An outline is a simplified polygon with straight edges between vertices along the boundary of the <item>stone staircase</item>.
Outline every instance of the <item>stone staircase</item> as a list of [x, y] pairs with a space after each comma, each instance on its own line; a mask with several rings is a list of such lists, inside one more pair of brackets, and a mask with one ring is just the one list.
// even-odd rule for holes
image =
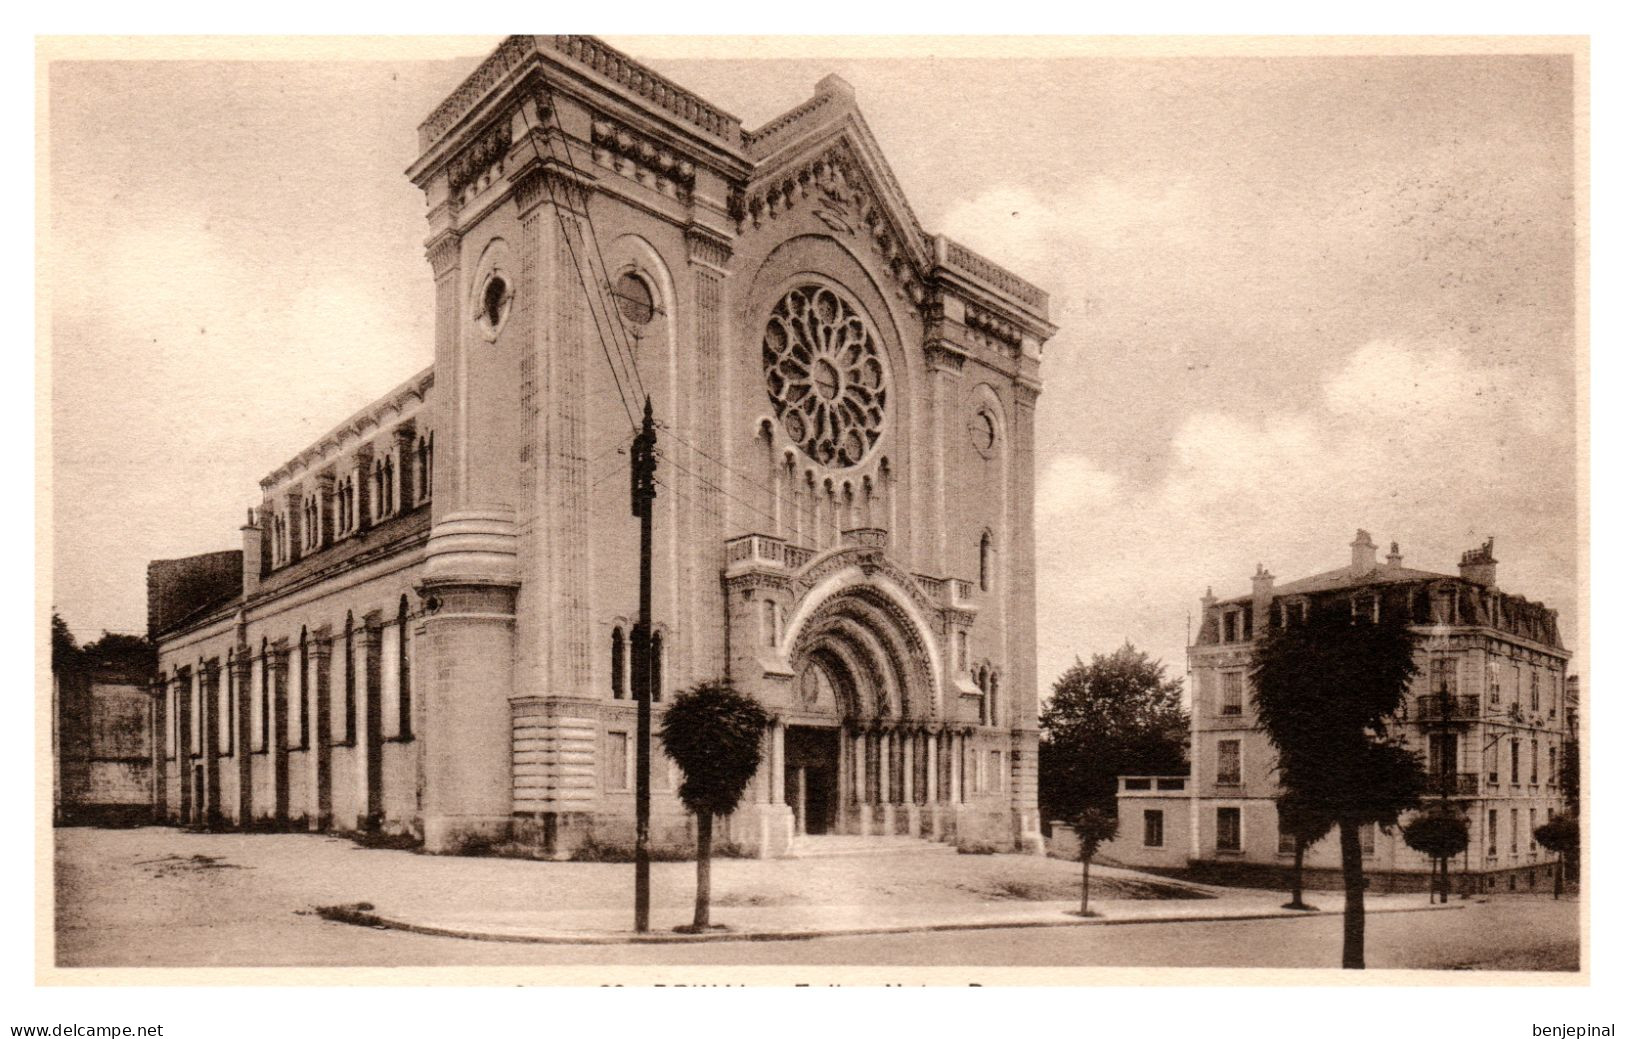
[[955, 845], [929, 839], [904, 836], [870, 835], [804, 835], [794, 837], [790, 852], [794, 858], [888, 855], [952, 855], [957, 853]]

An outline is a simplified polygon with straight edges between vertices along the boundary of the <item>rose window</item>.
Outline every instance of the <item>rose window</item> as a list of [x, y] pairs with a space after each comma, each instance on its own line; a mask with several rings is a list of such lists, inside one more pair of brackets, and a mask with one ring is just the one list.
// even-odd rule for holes
[[886, 404], [885, 374], [873, 335], [851, 305], [827, 287], [808, 285], [791, 290], [781, 299], [769, 317], [763, 343], [763, 360], [770, 398], [784, 432], [806, 455], [827, 466], [844, 467], [858, 463], [881, 436]]

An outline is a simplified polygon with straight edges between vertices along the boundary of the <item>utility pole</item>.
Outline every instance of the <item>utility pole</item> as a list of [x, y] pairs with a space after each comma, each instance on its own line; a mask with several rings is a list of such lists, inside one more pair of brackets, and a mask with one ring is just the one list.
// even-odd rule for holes
[[633, 692], [637, 702], [635, 876], [635, 932], [643, 933], [649, 930], [650, 886], [650, 859], [649, 855], [652, 670], [650, 656], [651, 641], [652, 559], [652, 513], [655, 494], [655, 451], [656, 435], [650, 399], [646, 396], [642, 426], [633, 443], [630, 471], [632, 512], [641, 522], [638, 619], [633, 629]]

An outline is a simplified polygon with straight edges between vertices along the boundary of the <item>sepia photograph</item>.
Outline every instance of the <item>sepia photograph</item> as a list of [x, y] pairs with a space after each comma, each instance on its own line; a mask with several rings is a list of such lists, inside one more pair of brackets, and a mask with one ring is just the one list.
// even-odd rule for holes
[[593, 984], [682, 975], [773, 983], [1100, 984], [1326, 984], [1367, 976], [1402, 984], [1589, 984], [1589, 41], [1583, 37], [820, 37], [516, 35], [400, 38], [41, 37], [37, 40], [39, 299], [39, 631], [36, 977], [41, 985], [290, 984], [313, 970], [372, 969], [369, 984]]

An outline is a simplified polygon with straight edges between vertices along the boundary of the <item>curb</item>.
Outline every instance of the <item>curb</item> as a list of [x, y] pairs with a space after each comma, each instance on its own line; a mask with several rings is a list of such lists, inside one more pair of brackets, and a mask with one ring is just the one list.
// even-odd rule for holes
[[[413, 923], [375, 914], [368, 903], [314, 908], [316, 913], [327, 921], [434, 936], [503, 943], [569, 945], [624, 945], [728, 942], [801, 941], [819, 938], [962, 931], [1215, 922], [1269, 919], [1301, 920], [1342, 916], [1341, 911], [1306, 912], [1273, 910], [1250, 913], [1136, 918], [1106, 918], [1028, 919], [997, 921], [975, 921], [840, 928], [785, 930], [717, 931], [698, 934], [607, 932], [536, 932], [521, 934], [503, 934]], [[1368, 915], [1466, 909], [1467, 903], [1366, 909]]]

